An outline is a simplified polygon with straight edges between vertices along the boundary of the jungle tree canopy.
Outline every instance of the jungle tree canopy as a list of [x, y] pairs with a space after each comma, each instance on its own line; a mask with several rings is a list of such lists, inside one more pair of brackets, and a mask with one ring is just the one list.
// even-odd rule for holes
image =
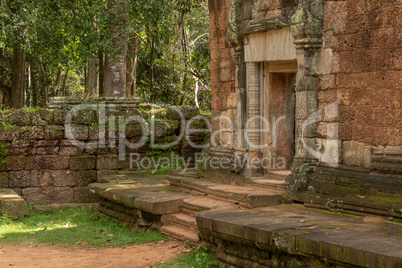
[[11, 92], [24, 91], [24, 105], [44, 105], [49, 96], [82, 96], [95, 93], [84, 93], [85, 82], [93, 71], [100, 76], [100, 90], [102, 90], [102, 66], [107, 58], [118, 60], [119, 53], [125, 53], [127, 62], [127, 88], [133, 88], [144, 102], [160, 102], [172, 104], [194, 104], [194, 94], [196, 86], [200, 90], [198, 97], [202, 108], [209, 108], [210, 100], [209, 62], [210, 56], [207, 47], [209, 26], [207, 0], [175, 0], [171, 1], [149, 0], [1, 0], [0, 11], [0, 90], [3, 103], [10, 104]]

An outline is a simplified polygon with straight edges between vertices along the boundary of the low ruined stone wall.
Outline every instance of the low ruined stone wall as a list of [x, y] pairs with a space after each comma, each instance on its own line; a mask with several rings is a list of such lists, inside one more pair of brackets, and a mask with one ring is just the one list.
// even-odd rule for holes
[[[186, 164], [194, 160], [194, 154], [202, 149], [194, 149], [192, 144], [203, 144], [206, 139], [207, 131], [190, 132], [186, 130], [208, 127], [204, 119], [188, 123], [191, 118], [199, 114], [198, 110], [188, 107], [184, 109], [181, 115], [173, 109], [159, 109], [152, 115], [150, 109], [146, 104], [139, 109], [124, 109], [120, 110], [114, 107], [102, 109], [87, 109], [68, 107], [64, 110], [60, 109], [20, 110], [2, 111], [0, 119], [0, 188], [12, 188], [28, 202], [45, 203], [92, 202], [96, 200], [95, 196], [88, 191], [87, 185], [97, 181], [100, 176], [112, 171], [145, 168], [149, 167], [150, 171], [160, 169], [150, 161], [162, 155], [171, 155], [177, 158], [184, 157]], [[156, 145], [166, 145], [172, 141], [178, 141], [176, 145], [165, 148], [160, 148]], [[173, 163], [166, 163], [162, 168], [174, 168]], [[124, 123], [130, 116], [139, 120]], [[139, 144], [142, 140], [142, 145], [131, 148], [127, 145]], [[130, 165], [130, 154], [134, 154], [134, 160]], [[140, 162], [142, 158], [149, 158], [148, 161]]]

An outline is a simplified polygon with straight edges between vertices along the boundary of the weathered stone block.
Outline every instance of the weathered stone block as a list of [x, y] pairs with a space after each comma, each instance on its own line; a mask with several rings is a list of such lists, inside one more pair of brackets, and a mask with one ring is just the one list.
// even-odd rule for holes
[[48, 124], [53, 124], [53, 114], [52, 110], [46, 109], [39, 109], [37, 112], [43, 121], [44, 121]]
[[[296, 132], [295, 132], [298, 137], [315, 138], [317, 135], [317, 125], [316, 123], [303, 125], [307, 121], [303, 120], [296, 120]], [[321, 130], [321, 128], [319, 129], [320, 133], [321, 134], [322, 134], [320, 130]], [[327, 131], [323, 132], [326, 133], [326, 132]]]
[[30, 173], [31, 179], [31, 186], [34, 187], [47, 187], [51, 186], [62, 187], [71, 187], [76, 186], [75, 180], [73, 175], [71, 171], [67, 170], [34, 170]]
[[26, 158], [26, 161], [25, 170], [38, 170], [42, 169], [55, 170], [65, 170], [69, 168], [69, 157], [67, 156], [55, 155], [37, 155], [35, 156]]
[[364, 160], [365, 144], [363, 143], [358, 142], [354, 141], [344, 141], [343, 144], [343, 162], [345, 165], [360, 166], [364, 166]]
[[129, 168], [129, 157], [126, 157], [124, 161], [119, 160], [119, 156], [114, 154], [110, 154], [106, 155], [98, 155], [97, 158], [96, 169], [99, 170], [108, 170], [125, 169]]
[[35, 141], [31, 140], [16, 140], [12, 142], [10, 148], [10, 153], [13, 155], [31, 155], [35, 154], [36, 150], [35, 146], [34, 148]]
[[180, 207], [179, 206], [182, 201], [187, 195], [175, 193], [150, 193], [150, 194], [142, 196], [137, 197], [134, 201], [134, 207], [155, 215], [164, 215], [169, 214], [176, 213], [180, 211]]
[[20, 130], [16, 127], [11, 127], [13, 128], [6, 128], [8, 129], [2, 128], [0, 128], [0, 141], [12, 141], [18, 139], [20, 134], [19, 131]]
[[300, 92], [296, 92], [296, 108], [297, 106], [296, 113], [296, 119], [299, 120], [306, 120], [309, 116], [314, 114], [317, 110], [317, 105], [316, 92], [314, 91], [304, 91]]
[[54, 119], [54, 124], [59, 125], [63, 125], [65, 122], [66, 116], [67, 118], [68, 111], [64, 110], [56, 109], [53, 111]]
[[5, 161], [6, 163], [6, 169], [12, 171], [24, 170], [28, 170], [26, 167], [26, 163], [27, 159], [25, 156], [21, 156], [18, 155], [14, 156], [10, 156], [6, 157]]
[[87, 126], [79, 125], [65, 125], [65, 138], [68, 139], [83, 140], [87, 140], [89, 135], [89, 130]]
[[30, 125], [31, 123], [30, 115], [25, 111], [23, 110], [14, 110], [9, 113], [8, 120], [11, 124], [19, 126], [23, 126]]
[[59, 150], [59, 155], [64, 156], [78, 156], [83, 154], [85, 150], [85, 147], [83, 148], [78, 147], [74, 146], [64, 146], [62, 145]]
[[38, 187], [30, 187], [22, 190], [22, 196], [27, 202], [31, 202], [39, 204], [46, 203], [52, 204], [53, 203], [72, 203], [74, 199], [73, 187], [48, 187], [44, 188]]
[[98, 126], [89, 126], [88, 133], [88, 140], [99, 140], [100, 138], [100, 134], [99, 130], [100, 131]]
[[149, 135], [152, 136], [158, 137], [162, 137], [162, 138], [167, 136], [168, 126], [169, 125], [165, 122], [161, 121], [156, 121], [152, 124], [149, 124]]
[[[140, 124], [128, 124], [130, 125], [126, 125], [125, 132], [126, 137], [129, 138], [140, 137], [144, 134], [146, 133], [147, 129], [143, 129], [143, 126]], [[146, 125], [145, 127], [147, 127]]]
[[45, 126], [46, 124], [47, 123], [43, 120], [42, 119], [39, 114], [34, 113], [30, 114], [31, 125], [32, 124], [34, 126]]
[[9, 172], [8, 177], [9, 175], [9, 184], [11, 188], [23, 188], [31, 186], [31, 176], [30, 171], [11, 171], [13, 172]]
[[60, 140], [64, 138], [64, 128], [63, 126], [55, 125], [45, 126], [45, 138], [49, 140]]
[[39, 140], [35, 142], [34, 146], [36, 150], [36, 154], [39, 155], [53, 155], [58, 154], [60, 145], [60, 141], [58, 140]]
[[365, 146], [364, 153], [364, 167], [366, 168], [370, 168], [370, 167], [372, 160], [373, 154], [373, 150], [371, 146]]
[[91, 203], [99, 201], [99, 198], [94, 194], [90, 192], [87, 186], [83, 186], [85, 187], [75, 187], [73, 191], [74, 197], [74, 202], [79, 203]]
[[317, 149], [318, 143], [317, 145], [317, 140], [314, 138], [296, 138], [296, 156], [299, 157], [307, 158], [311, 158], [315, 159], [317, 155], [321, 154], [320, 153]]
[[80, 171], [74, 172], [74, 177], [76, 187], [77, 186], [86, 186], [97, 181], [97, 172], [93, 170], [89, 170], [85, 171]]
[[95, 169], [96, 163], [96, 157], [91, 155], [89, 156], [84, 156], [70, 157], [69, 162], [70, 160], [70, 170], [91, 170]]
[[321, 162], [332, 165], [337, 166], [341, 163], [342, 157], [342, 141], [338, 140], [331, 139], [327, 138], [329, 139], [317, 139], [317, 152], [319, 152], [319, 157], [317, 157], [320, 161]]
[[86, 146], [85, 152], [90, 155], [102, 155], [107, 154], [109, 153], [109, 149], [106, 147], [101, 147], [99, 146], [97, 141], [94, 141], [87, 143], [87, 148]]
[[6, 215], [12, 218], [19, 218], [24, 216], [27, 215], [27, 205], [25, 201], [12, 190], [10, 189], [0, 189], [0, 209], [1, 215]]
[[7, 188], [11, 187], [9, 186], [9, 182], [8, 173], [6, 172], [0, 172], [0, 188]]
[[45, 132], [43, 127], [34, 126], [34, 127], [29, 126], [25, 126], [20, 128], [20, 138], [22, 139], [37, 140], [44, 139], [45, 136]]
[[83, 125], [90, 125], [96, 122], [95, 119], [95, 111], [93, 110], [88, 109], [84, 109], [82, 110], [74, 111], [73, 114], [72, 120], [72, 124]]

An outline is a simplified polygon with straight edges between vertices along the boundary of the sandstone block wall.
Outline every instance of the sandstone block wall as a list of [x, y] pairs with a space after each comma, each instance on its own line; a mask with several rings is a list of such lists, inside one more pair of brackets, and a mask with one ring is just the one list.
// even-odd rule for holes
[[[211, 64], [210, 62], [211, 74], [212, 102], [212, 131], [219, 130], [225, 122], [215, 121], [214, 118], [224, 115], [229, 116], [233, 122], [235, 120], [234, 113], [236, 106], [235, 75], [235, 62], [234, 49], [228, 38], [227, 33], [229, 22], [229, 16], [230, 0], [209, 0], [210, 41], [209, 43], [209, 47], [211, 54]], [[215, 142], [217, 145], [226, 143], [225, 137], [217, 135]], [[228, 110], [232, 110], [231, 114]]]
[[[134, 152], [144, 156], [149, 152], [157, 156], [162, 150], [151, 148], [151, 137], [155, 138], [155, 144], [163, 144], [177, 139], [181, 129], [180, 121], [165, 114], [156, 114], [155, 128], [151, 131], [147, 141], [143, 146], [134, 149], [126, 148], [126, 157], [124, 161], [119, 160], [119, 124], [115, 125], [115, 130], [111, 132], [109, 127], [105, 127], [105, 132], [106, 141], [105, 145], [99, 144], [99, 134], [102, 129], [99, 125], [99, 113], [94, 110], [83, 110], [74, 114], [71, 124], [72, 134], [76, 141], [84, 146], [79, 146], [70, 140], [65, 121], [68, 111], [60, 109], [50, 110], [41, 109], [37, 111], [13, 110], [1, 113], [0, 120], [0, 188], [12, 188], [28, 202], [43, 203], [91, 202], [95, 200], [95, 196], [88, 191], [87, 185], [97, 181], [99, 176], [110, 171], [130, 169], [129, 154]], [[184, 137], [177, 145], [164, 151], [166, 153], [172, 152], [178, 155], [194, 157], [194, 153], [199, 151], [190, 146]], [[125, 129], [126, 140], [131, 143], [138, 142], [142, 137], [142, 130], [138, 124], [128, 124]], [[139, 115], [149, 122], [150, 114], [146, 111], [134, 109], [113, 112], [114, 117], [122, 116]], [[207, 133], [198, 132], [188, 134], [191, 141], [201, 145], [205, 140]], [[200, 128], [205, 129], [205, 124], [199, 122], [191, 125], [192, 129]], [[187, 120], [191, 118], [194, 113], [184, 113], [189, 115]], [[133, 169], [139, 168], [134, 165]]]
[[[330, 73], [318, 77], [318, 88], [317, 97], [320, 109], [333, 101], [339, 101], [339, 131], [340, 139], [344, 141], [354, 141], [373, 146], [398, 146], [402, 145], [401, 130], [402, 126], [401, 113], [402, 87], [402, 5], [401, 1], [359, 0], [350, 0], [346, 1], [326, 1], [324, 5], [324, 34], [323, 39], [325, 48], [332, 49], [332, 67]], [[325, 121], [318, 126], [318, 135], [323, 138], [327, 137]]]

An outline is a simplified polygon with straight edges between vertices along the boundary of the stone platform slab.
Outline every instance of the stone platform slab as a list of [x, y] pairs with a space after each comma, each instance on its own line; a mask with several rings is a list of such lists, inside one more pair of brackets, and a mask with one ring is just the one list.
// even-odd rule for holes
[[402, 267], [402, 225], [387, 222], [383, 219], [372, 217], [355, 217], [309, 209], [295, 205], [283, 205], [247, 210], [216, 211], [197, 212], [197, 224], [203, 239], [217, 247], [217, 264], [226, 267], [327, 267], [329, 265], [339, 265], [339, 267]]
[[176, 190], [193, 194], [199, 194], [206, 195], [209, 197], [214, 197], [223, 200], [229, 200], [239, 204], [247, 208], [252, 208], [272, 205], [276, 205], [286, 203], [286, 199], [284, 196], [284, 191], [276, 190], [264, 190], [260, 188], [230, 185], [215, 183], [197, 179], [193, 179], [175, 176], [168, 176], [168, 179], [172, 188]]
[[25, 200], [19, 196], [16, 192], [11, 189], [0, 189], [0, 215], [7, 215], [8, 217], [15, 218], [19, 218], [24, 216], [27, 215], [27, 204]]

